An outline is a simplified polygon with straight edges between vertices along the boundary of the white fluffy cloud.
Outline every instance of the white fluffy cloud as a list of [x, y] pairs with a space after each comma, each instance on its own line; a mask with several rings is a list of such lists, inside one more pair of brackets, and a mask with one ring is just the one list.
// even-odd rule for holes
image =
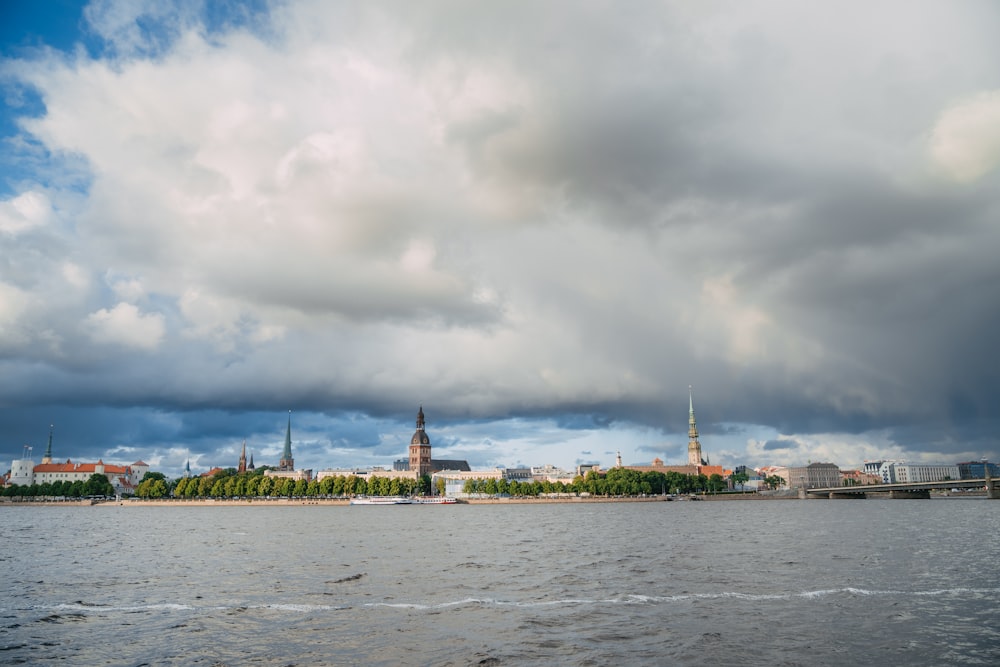
[[121, 302], [110, 309], [102, 309], [88, 315], [85, 321], [85, 326], [92, 340], [99, 343], [116, 344], [139, 349], [152, 350], [158, 346], [164, 337], [165, 329], [164, 316], [158, 313], [142, 314], [136, 306], [128, 303]]
[[46, 195], [38, 191], [30, 190], [5, 201], [0, 201], [0, 232], [14, 235], [35, 227], [44, 226], [51, 218], [51, 205]]
[[972, 182], [993, 171], [1000, 163], [1000, 91], [990, 91], [981, 93], [952, 105], [943, 112], [934, 127], [930, 141], [931, 153], [936, 162], [958, 181]]

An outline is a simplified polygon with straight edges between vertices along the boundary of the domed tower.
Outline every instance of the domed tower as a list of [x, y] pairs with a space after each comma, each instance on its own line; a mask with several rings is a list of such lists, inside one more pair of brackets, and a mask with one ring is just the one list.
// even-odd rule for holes
[[431, 443], [425, 431], [424, 413], [421, 406], [418, 412], [416, 424], [416, 430], [411, 440], [409, 448], [409, 469], [416, 472], [417, 476], [429, 475], [432, 471], [431, 456]]
[[688, 464], [694, 466], [700, 466], [706, 464], [702, 458], [702, 452], [697, 429], [695, 415], [693, 407], [693, 396], [689, 385], [689, 429]]

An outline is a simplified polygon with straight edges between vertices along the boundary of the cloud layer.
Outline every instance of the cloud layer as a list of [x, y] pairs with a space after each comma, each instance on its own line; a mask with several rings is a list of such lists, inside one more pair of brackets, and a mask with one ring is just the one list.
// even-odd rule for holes
[[[720, 458], [736, 463], [839, 456], [845, 465], [879, 450], [912, 458], [996, 457], [998, 369], [992, 336], [1000, 324], [999, 95], [995, 79], [997, 10], [989, 3], [938, 4], [910, 12], [908, 3], [880, 3], [863, 22], [848, 8], [781, 3], [363, 3], [290, 2], [209, 19], [192, 3], [164, 12], [157, 4], [101, 2], [83, 12], [93, 49], [32, 51], [2, 64], [9, 91], [33, 91], [45, 106], [6, 141], [21, 161], [0, 204], [0, 404], [10, 433], [46, 431], [24, 422], [25, 407], [119, 409], [148, 426], [161, 414], [193, 424], [218, 411], [232, 416], [215, 439], [156, 428], [128, 444], [138, 456], [228, 451], [263, 411], [304, 410], [317, 438], [316, 466], [361, 462], [398, 428], [403, 442], [415, 405], [433, 406], [447, 443], [480, 464], [595, 458], [610, 464], [614, 451], [683, 453], [687, 384], [694, 384], [706, 442], [716, 432]], [[127, 442], [119, 433], [100, 452]]]

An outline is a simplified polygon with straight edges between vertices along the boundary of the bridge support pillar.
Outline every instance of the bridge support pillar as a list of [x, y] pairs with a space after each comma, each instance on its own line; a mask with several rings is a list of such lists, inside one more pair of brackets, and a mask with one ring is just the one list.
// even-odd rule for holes
[[895, 499], [930, 499], [930, 494], [929, 490], [901, 490], [898, 489], [890, 491], [890, 498]]
[[997, 489], [990, 473], [989, 463], [984, 459], [983, 463], [984, 465], [984, 473], [986, 497], [989, 499], [1000, 499], [1000, 489]]
[[857, 493], [835, 492], [829, 492], [829, 499], [866, 499], [866, 494], [862, 492]]

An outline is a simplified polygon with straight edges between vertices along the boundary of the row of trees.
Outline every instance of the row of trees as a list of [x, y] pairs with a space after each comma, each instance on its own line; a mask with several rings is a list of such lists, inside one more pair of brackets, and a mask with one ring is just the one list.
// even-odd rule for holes
[[63, 481], [26, 485], [11, 484], [3, 489], [3, 496], [14, 498], [83, 498], [93, 496], [110, 496], [115, 495], [115, 490], [104, 474], [94, 473], [87, 480]]
[[587, 493], [600, 496], [631, 496], [665, 494], [683, 494], [704, 492], [715, 493], [727, 489], [727, 484], [721, 475], [688, 475], [676, 472], [640, 471], [623, 468], [612, 468], [602, 475], [594, 471], [588, 472], [586, 476], [577, 476], [572, 482], [524, 481], [497, 479], [468, 479], [462, 490], [471, 494], [524, 496], [534, 496], [553, 493]]
[[272, 477], [265, 476], [260, 469], [247, 473], [237, 473], [231, 468], [206, 477], [182, 478], [170, 485], [160, 480], [146, 484], [146, 480], [137, 487], [137, 496], [143, 498], [161, 498], [168, 497], [193, 499], [198, 498], [310, 497], [340, 497], [360, 495], [391, 496], [405, 496], [430, 493], [432, 480], [426, 475], [418, 479], [375, 477], [369, 479], [354, 475], [341, 475], [326, 477], [321, 481]]
[[[212, 476], [179, 479], [171, 482], [161, 473], [148, 471], [136, 489], [136, 496], [143, 499], [178, 498], [336, 497], [361, 495], [380, 496], [405, 496], [431, 493], [431, 479], [426, 475], [417, 480], [400, 478], [376, 477], [369, 478], [353, 475], [325, 477], [321, 482], [264, 476], [266, 466], [251, 472], [238, 473], [232, 468], [220, 471]], [[613, 468], [602, 474], [592, 471], [585, 476], [577, 476], [571, 483], [542, 481], [509, 481], [505, 479], [469, 479], [462, 489], [469, 494], [527, 496], [556, 493], [585, 493], [602, 496], [630, 496], [664, 494], [715, 493], [728, 489], [727, 481], [720, 475], [688, 475], [676, 472], [640, 471], [623, 468]], [[113, 487], [104, 475], [94, 474], [86, 481], [64, 481], [26, 486], [12, 485], [4, 489], [3, 495], [10, 497], [62, 497], [73, 498], [114, 495]], [[786, 482], [780, 476], [770, 476], [763, 481], [770, 489], [777, 489]], [[730, 476], [734, 486], [748, 481], [745, 472]], [[444, 480], [438, 480], [438, 493], [444, 493]]]

